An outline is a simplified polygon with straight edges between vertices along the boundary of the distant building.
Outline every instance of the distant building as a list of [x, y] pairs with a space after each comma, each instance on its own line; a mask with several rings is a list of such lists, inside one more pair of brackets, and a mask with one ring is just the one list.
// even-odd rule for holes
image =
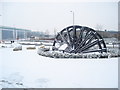
[[1, 26], [0, 27], [0, 41], [5, 40], [11, 40], [20, 39], [24, 39], [30, 37], [30, 34], [31, 30], [23, 29], [13, 27]]
[[[50, 35], [39, 31], [39, 32], [29, 30], [25, 29], [18, 28], [5, 26], [0, 26], [0, 41], [9, 40], [25, 39], [29, 39], [28, 38], [30, 39], [34, 37], [35, 39], [41, 39], [39, 40], [44, 39], [53, 39], [54, 37], [54, 35]], [[35, 38], [36, 36], [37, 38]]]
[[110, 31], [104, 30], [106, 31], [96, 31], [104, 38], [117, 38], [118, 31]]

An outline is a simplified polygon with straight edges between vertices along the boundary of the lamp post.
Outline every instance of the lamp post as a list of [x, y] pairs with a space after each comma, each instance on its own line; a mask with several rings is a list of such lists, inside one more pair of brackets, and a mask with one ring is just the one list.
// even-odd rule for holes
[[76, 45], [77, 39], [76, 30], [74, 24], [74, 11], [69, 11], [72, 12], [73, 16], [73, 40], [72, 47], [74, 51], [76, 48], [77, 43]]
[[[1, 28], [0, 28], [1, 30], [0, 30], [0, 41], [2, 41], [2, 28], [3, 28], [2, 25], [0, 25], [1, 26]], [[3, 16], [0, 14], [1, 17]], [[1, 19], [3, 19], [1, 18]], [[2, 20], [1, 21], [2, 21]]]
[[73, 26], [74, 24], [74, 11], [69, 11], [72, 12], [73, 16]]

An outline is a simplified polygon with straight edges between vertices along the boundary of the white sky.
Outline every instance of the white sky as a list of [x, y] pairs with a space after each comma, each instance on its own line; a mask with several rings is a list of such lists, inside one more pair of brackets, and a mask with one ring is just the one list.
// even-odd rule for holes
[[[112, 30], [118, 30], [118, 5], [117, 0], [115, 0], [113, 3], [113, 0], [107, 0], [103, 2], [99, 0], [99, 2], [95, 2], [95, 0], [92, 2], [87, 2], [87, 0], [78, 2], [80, 1], [76, 0], [75, 1], [69, 0], [71, 1], [66, 0], [59, 2], [61, 1], [56, 2], [55, 0], [51, 0], [51, 2], [47, 0], [41, 1], [36, 0], [34, 1], [32, 0], [28, 2], [28, 0], [18, 0], [17, 2], [14, 0], [9, 0], [11, 2], [8, 2], [8, 0], [5, 0], [4, 1], [0, 3], [0, 25], [9, 26], [13, 26], [15, 27], [28, 29], [38, 31], [44, 31], [42, 32], [48, 31], [52, 34], [54, 31], [55, 28], [57, 31], [61, 31], [64, 28], [68, 26], [72, 25], [72, 13], [69, 11], [74, 11], [75, 15], [75, 24], [82, 26], [85, 26], [90, 27], [94, 29], [98, 23], [99, 24], [102, 25], [103, 29]], [[111, 2], [108, 2], [109, 1]]]

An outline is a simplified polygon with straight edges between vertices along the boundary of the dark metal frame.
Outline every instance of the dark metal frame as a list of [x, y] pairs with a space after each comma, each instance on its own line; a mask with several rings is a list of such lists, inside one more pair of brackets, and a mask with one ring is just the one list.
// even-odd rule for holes
[[75, 26], [70, 26], [66, 28], [65, 28], [60, 32], [59, 32], [55, 38], [53, 45], [54, 49], [53, 47], [53, 50], [59, 50], [59, 48], [56, 48], [56, 45], [57, 43], [61, 46], [65, 44], [67, 44], [67, 49], [66, 47], [64, 51], [63, 49], [64, 52], [75, 53], [84, 53], [97, 52], [104, 53], [102, 52], [107, 52], [106, 44], [105, 43], [103, 39], [99, 33], [98, 33], [94, 30], [90, 28], [82, 26], [74, 25]]

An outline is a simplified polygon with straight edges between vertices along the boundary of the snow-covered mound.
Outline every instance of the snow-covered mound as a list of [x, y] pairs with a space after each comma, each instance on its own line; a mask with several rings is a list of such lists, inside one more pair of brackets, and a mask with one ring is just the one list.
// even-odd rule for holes
[[109, 54], [110, 52], [111, 57], [120, 57], [120, 51], [119, 47], [108, 47], [107, 50]]
[[108, 47], [107, 49], [107, 53], [105, 52], [101, 53], [97, 52], [85, 53], [78, 53], [74, 54], [76, 53], [71, 53], [63, 52], [67, 46], [65, 43], [64, 46], [63, 44], [60, 48], [59, 46], [59, 49], [56, 49], [55, 47], [55, 51], [52, 51], [52, 49], [50, 49], [45, 46], [44, 45], [39, 48], [38, 49], [38, 53], [37, 51], [38, 54], [46, 57], [57, 58], [105, 58], [116, 57], [120, 57], [120, 51], [118, 47]]
[[17, 51], [22, 50], [22, 45], [18, 44], [19, 43], [14, 43], [13, 46], [14, 46], [13, 51]]
[[0, 48], [13, 48], [15, 46], [12, 44], [0, 44]]
[[18, 43], [21, 43], [19, 44], [26, 45], [42, 45], [42, 43], [40, 42], [36, 42], [26, 41], [22, 41]]
[[110, 54], [106, 53], [80, 53], [74, 54], [76, 53], [70, 53], [64, 52], [64, 53], [60, 51], [47, 51], [43, 50], [40, 48], [39, 47], [37, 53], [40, 55], [47, 57], [56, 58], [109, 58], [110, 56]]

